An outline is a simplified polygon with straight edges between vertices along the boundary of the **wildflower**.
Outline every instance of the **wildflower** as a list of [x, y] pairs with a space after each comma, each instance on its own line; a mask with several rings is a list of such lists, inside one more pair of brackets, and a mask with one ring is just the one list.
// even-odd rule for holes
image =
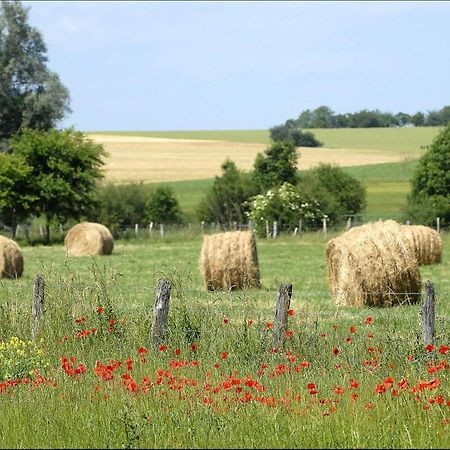
[[226, 324], [230, 323], [230, 320], [226, 318], [224, 320], [223, 318], [223, 323]]
[[352, 325], [352, 327], [351, 325], [349, 329], [350, 333], [354, 334], [355, 332], [356, 334], [356, 327]]
[[367, 325], [371, 325], [373, 322], [373, 318], [372, 316], [368, 316], [364, 321], [365, 324]]
[[334, 389], [334, 392], [339, 395], [345, 394], [344, 393], [344, 389], [341, 387], [340, 386], [336, 386]]
[[266, 328], [268, 329], [272, 329], [273, 325], [273, 324], [272, 322], [268, 322], [267, 324], [266, 322]]
[[310, 383], [307, 385], [307, 389], [312, 390], [310, 389], [315, 389], [316, 387], [315, 383]]
[[175, 351], [176, 356], [177, 355], [180, 355], [181, 351], [178, 347]]
[[295, 312], [293, 309], [289, 309], [288, 311], [288, 315], [291, 316], [292, 316], [296, 313]]
[[285, 337], [292, 337], [293, 333], [293, 331], [289, 330], [288, 330], [284, 333]]
[[139, 355], [141, 355], [149, 352], [148, 351], [146, 348], [142, 347], [140, 347], [137, 351]]
[[222, 359], [226, 359], [228, 357], [229, 353], [227, 352], [222, 352], [220, 356]]
[[82, 323], [86, 321], [87, 319], [87, 318], [83, 316], [84, 317], [81, 317], [77, 319], [75, 319], [75, 322], [78, 323]]
[[426, 351], [431, 352], [436, 348], [431, 344], [429, 344], [425, 347]]
[[335, 347], [334, 347], [332, 351], [335, 356], [337, 356], [339, 353], [339, 349]]
[[97, 313], [101, 314], [105, 312], [105, 308], [101, 306], [96, 309]]
[[439, 349], [439, 353], [444, 354], [446, 354], [450, 349], [450, 347], [446, 345], [441, 345]]
[[198, 347], [197, 344], [193, 343], [190, 345], [191, 352], [192, 351], [196, 351]]
[[165, 351], [167, 348], [167, 346], [163, 345], [162, 344], [159, 348], [160, 351]]
[[247, 323], [248, 326], [250, 326], [255, 322], [252, 320], [248, 320]]

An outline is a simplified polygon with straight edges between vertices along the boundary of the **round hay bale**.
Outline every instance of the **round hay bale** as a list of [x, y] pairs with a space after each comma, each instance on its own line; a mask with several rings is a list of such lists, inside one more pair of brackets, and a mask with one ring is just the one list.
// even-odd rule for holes
[[329, 283], [336, 305], [363, 306], [390, 306], [403, 303], [415, 303], [420, 300], [421, 280], [416, 256], [409, 239], [403, 233], [402, 226], [394, 221], [390, 220], [384, 222], [380, 221], [352, 228], [340, 236], [329, 241], [326, 246], [326, 251]]
[[250, 287], [260, 287], [260, 276], [255, 237], [251, 231], [234, 231], [210, 235], [205, 235], [203, 239], [203, 244], [201, 252], [201, 271], [204, 277], [205, 283], [207, 290], [225, 290], [244, 289]]
[[0, 235], [0, 278], [17, 278], [21, 276], [23, 272], [24, 265], [24, 261], [22, 253], [20, 248], [15, 241], [4, 236]]
[[415, 252], [419, 265], [433, 264], [442, 262], [443, 243], [439, 232], [429, 227], [421, 225], [403, 225], [402, 228], [405, 234], [410, 241]]
[[110, 255], [113, 249], [114, 243], [112, 235], [108, 228], [101, 224], [89, 222], [81, 222], [70, 229], [65, 238], [64, 243], [66, 250], [67, 256], [76, 257], [83, 256]]

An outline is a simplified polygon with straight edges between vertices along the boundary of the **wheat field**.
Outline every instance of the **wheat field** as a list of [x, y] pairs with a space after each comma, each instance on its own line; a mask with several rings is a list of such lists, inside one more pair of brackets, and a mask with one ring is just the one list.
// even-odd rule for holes
[[[87, 134], [90, 139], [103, 145], [108, 154], [105, 160], [104, 172], [106, 181], [119, 182], [163, 182], [212, 178], [221, 173], [221, 165], [228, 158], [234, 161], [239, 169], [246, 170], [251, 170], [256, 156], [267, 148], [269, 144], [253, 143], [244, 143], [210, 140], [180, 139], [117, 135]], [[307, 169], [317, 166], [320, 162], [325, 162], [345, 166], [358, 166], [366, 164], [372, 164], [404, 161], [406, 156], [401, 152], [371, 149], [348, 149], [344, 148], [336, 149], [322, 147], [320, 148], [298, 148], [299, 157], [298, 164], [299, 169]]]

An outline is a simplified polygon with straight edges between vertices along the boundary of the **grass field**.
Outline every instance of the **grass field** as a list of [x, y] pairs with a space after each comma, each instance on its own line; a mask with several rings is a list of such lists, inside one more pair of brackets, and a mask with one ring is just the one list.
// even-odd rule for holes
[[[9, 448], [449, 448], [450, 392], [447, 358], [450, 284], [449, 235], [444, 233], [444, 263], [421, 268], [422, 280], [433, 280], [437, 294], [435, 350], [426, 350], [421, 336], [420, 305], [405, 305], [389, 308], [337, 308], [329, 295], [324, 249], [328, 237], [320, 233], [256, 240], [263, 288], [229, 293], [206, 293], [198, 267], [202, 236], [183, 233], [154, 239], [116, 242], [113, 254], [108, 257], [66, 258], [63, 247], [24, 247], [25, 271], [21, 280], [1, 280], [0, 337], [5, 341], [13, 336], [26, 340], [30, 337], [32, 282], [36, 273], [43, 273], [46, 279], [45, 314], [38, 341], [43, 354], [38, 373], [15, 384], [0, 380], [0, 406], [3, 412], [0, 447]], [[174, 283], [170, 304], [169, 325], [163, 347], [151, 345], [149, 334], [156, 281], [164, 275]], [[285, 349], [274, 350], [270, 325], [273, 321], [276, 291], [280, 281], [294, 284]], [[11, 361], [8, 350], [14, 353], [14, 360], [30, 368], [26, 352], [13, 345], [1, 348], [0, 376], [5, 376], [5, 364]]]

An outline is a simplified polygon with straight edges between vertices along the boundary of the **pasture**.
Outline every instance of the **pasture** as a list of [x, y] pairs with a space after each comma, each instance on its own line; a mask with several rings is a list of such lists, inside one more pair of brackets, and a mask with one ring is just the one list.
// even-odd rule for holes
[[[444, 255], [442, 264], [421, 267], [422, 281], [433, 280], [437, 297], [436, 318], [437, 334], [435, 348], [424, 348], [418, 304], [384, 308], [335, 307], [329, 293], [324, 251], [327, 240], [336, 234], [314, 233], [270, 239], [257, 239], [262, 287], [242, 291], [207, 293], [199, 269], [202, 234], [173, 232], [165, 235], [116, 242], [112, 256], [67, 258], [63, 246], [24, 247], [25, 271], [19, 280], [1, 280], [0, 334], [5, 341], [13, 335], [27, 341], [30, 336], [32, 285], [36, 273], [42, 273], [46, 279], [44, 319], [38, 341], [48, 363], [27, 381], [10, 384], [0, 381], [0, 404], [4, 413], [0, 443], [1, 447], [118, 448], [448, 448], [450, 394], [446, 359], [450, 288], [449, 235], [444, 233]], [[173, 281], [168, 328], [163, 347], [152, 346], [149, 337], [156, 282], [163, 276]], [[277, 286], [281, 281], [294, 284], [285, 349], [274, 350], [271, 335]]]

